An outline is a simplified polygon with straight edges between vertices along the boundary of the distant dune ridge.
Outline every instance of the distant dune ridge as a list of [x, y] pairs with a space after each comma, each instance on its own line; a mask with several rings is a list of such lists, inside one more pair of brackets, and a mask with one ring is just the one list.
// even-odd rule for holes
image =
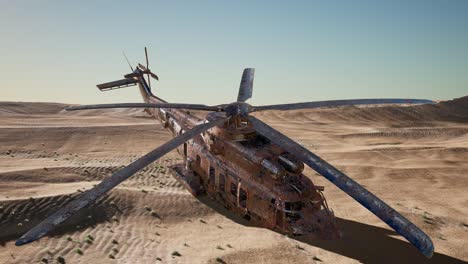
[[0, 102], [0, 114], [4, 115], [5, 114], [22, 114], [26, 115], [37, 114], [57, 114], [63, 110], [67, 105], [59, 103], [35, 102]]
[[0, 102], [0, 263], [56, 263], [60, 257], [68, 263], [385, 263], [466, 263], [468, 254], [468, 96], [431, 105], [399, 106], [395, 105], [328, 108], [308, 110], [258, 112], [254, 114], [323, 157], [380, 197], [428, 233], [434, 242], [437, 251], [429, 262], [415, 249], [364, 208], [310, 169], [303, 172], [318, 185], [325, 186], [324, 194], [342, 226], [344, 237], [339, 241], [298, 241], [264, 229], [252, 227], [205, 198], [199, 200], [191, 196], [169, 173], [168, 166], [183, 161], [176, 153], [172, 152], [133, 176], [98, 202], [73, 217], [54, 233], [34, 243], [20, 247], [13, 246], [15, 239], [82, 192], [133, 160], [168, 140], [171, 135], [140, 109], [113, 109], [67, 112], [63, 110], [68, 104], [50, 103]]
[[104, 109], [81, 111], [73, 111], [73, 112], [63, 110], [71, 104], [41, 102], [0, 102], [0, 115], [65, 115], [86, 116], [114, 114], [120, 114], [123, 116], [144, 116], [142, 109]]
[[[464, 123], [468, 121], [468, 96], [442, 102], [432, 105], [406, 105], [402, 106], [394, 105], [364, 106], [350, 106], [335, 108], [324, 108], [309, 110], [298, 110], [285, 112], [275, 111], [279, 118], [297, 120], [302, 118], [307, 119], [311, 118], [310, 113], [313, 112], [312, 118], [316, 118], [331, 121], [351, 121], [374, 122], [380, 122], [399, 123], [412, 121], [419, 122], [437, 121], [458, 122]], [[272, 113], [265, 113], [266, 116]], [[257, 114], [261, 116], [263, 114]]]
[[[468, 118], [468, 96], [457, 98], [452, 100], [444, 101], [434, 105], [426, 105], [406, 106], [404, 107], [392, 105], [388, 106], [362, 106], [314, 109], [314, 111], [328, 111], [335, 112], [346, 115], [341, 118], [351, 118], [355, 120], [371, 121], [378, 116], [381, 118], [392, 120], [396, 118], [395, 114], [399, 120], [409, 120], [424, 121], [433, 120], [462, 122], [466, 122]], [[70, 104], [34, 102], [0, 102], [0, 114], [57, 114], [64, 113], [63, 109]], [[132, 114], [136, 111], [141, 113], [140, 109], [104, 109], [100, 110], [94, 110], [80, 111], [87, 115], [111, 113], [116, 112], [120, 112], [128, 114]], [[295, 116], [300, 112], [308, 112], [312, 110], [297, 110], [283, 113], [290, 113]], [[68, 112], [67, 114], [81, 112]]]

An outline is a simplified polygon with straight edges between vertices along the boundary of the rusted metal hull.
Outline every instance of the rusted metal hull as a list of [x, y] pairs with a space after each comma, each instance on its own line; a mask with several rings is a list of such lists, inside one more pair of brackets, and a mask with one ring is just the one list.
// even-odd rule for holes
[[[248, 127], [242, 127], [242, 120], [228, 123], [221, 127], [215, 127], [185, 143], [177, 149], [179, 153], [184, 159], [184, 164], [173, 167], [173, 173], [177, 180], [195, 196], [202, 193], [207, 195], [229, 210], [248, 220], [253, 225], [270, 229], [285, 234], [301, 236], [311, 238], [334, 239], [340, 237], [340, 232], [337, 226], [335, 217], [328, 207], [320, 189], [315, 187], [311, 180], [301, 173], [304, 165], [300, 162], [287, 160], [288, 155], [284, 155], [284, 150], [270, 142], [262, 142], [263, 138], [247, 136], [254, 131]], [[161, 121], [163, 125], [175, 136], [179, 134], [204, 120], [194, 116], [183, 110], [158, 108], [150, 108], [146, 111]], [[164, 103], [162, 99], [152, 96], [147, 98], [147, 103]], [[229, 134], [228, 131], [244, 131], [239, 135]], [[280, 164], [288, 161], [290, 169], [286, 166]], [[287, 208], [291, 206], [296, 206], [296, 208]]]

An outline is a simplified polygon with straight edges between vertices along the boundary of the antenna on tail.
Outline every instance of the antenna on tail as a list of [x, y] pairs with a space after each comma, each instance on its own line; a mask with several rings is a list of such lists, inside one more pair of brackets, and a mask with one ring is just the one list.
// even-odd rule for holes
[[122, 53], [126, 60], [129, 66], [133, 73], [134, 70], [132, 66], [131, 67], [131, 63], [130, 63], [128, 58], [127, 57], [124, 50], [123, 52], [122, 50]]

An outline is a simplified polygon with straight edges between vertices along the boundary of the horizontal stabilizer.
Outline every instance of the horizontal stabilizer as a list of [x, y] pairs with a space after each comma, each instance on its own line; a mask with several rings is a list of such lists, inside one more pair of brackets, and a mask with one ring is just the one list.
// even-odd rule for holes
[[136, 85], [138, 81], [134, 79], [127, 78], [119, 80], [110, 82], [99, 84], [96, 86], [102, 91], [104, 91], [116, 89], [123, 88], [131, 86]]

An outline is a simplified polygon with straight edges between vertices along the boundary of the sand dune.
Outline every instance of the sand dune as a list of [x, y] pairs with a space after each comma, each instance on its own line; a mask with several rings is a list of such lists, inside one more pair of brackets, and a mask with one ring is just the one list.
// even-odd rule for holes
[[341, 241], [297, 241], [268, 230], [249, 226], [247, 222], [234, 216], [206, 198], [195, 199], [169, 174], [167, 167], [181, 161], [179, 156], [174, 152], [155, 162], [125, 182], [91, 207], [81, 211], [48, 237], [22, 247], [13, 246], [15, 239], [80, 193], [138, 157], [171, 138], [158, 123], [149, 118], [140, 110], [95, 110], [79, 112], [64, 112], [65, 104], [41, 103], [0, 102], [0, 263], [57, 263], [57, 258], [62, 257], [68, 263], [356, 263], [466, 263], [468, 257], [468, 96], [434, 105], [406, 106], [348, 107], [284, 112], [278, 111], [260, 112], [255, 115], [314, 151], [345, 172], [394, 207], [428, 233], [434, 241], [436, 252], [431, 260], [427, 260], [408, 243], [356, 202], [310, 169], [305, 172], [316, 184], [325, 186], [325, 194], [343, 229], [344, 237]]

